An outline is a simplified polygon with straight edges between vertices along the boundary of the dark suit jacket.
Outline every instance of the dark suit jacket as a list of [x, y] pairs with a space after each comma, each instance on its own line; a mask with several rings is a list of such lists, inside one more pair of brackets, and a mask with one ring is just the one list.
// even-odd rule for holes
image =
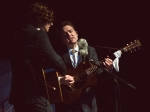
[[10, 101], [12, 103], [35, 103], [42, 102], [47, 99], [44, 83], [44, 81], [42, 69], [42, 64], [43, 60], [48, 63], [49, 67], [51, 67], [57, 70], [62, 74], [66, 74], [66, 68], [65, 64], [63, 60], [54, 50], [49, 40], [47, 33], [41, 30], [36, 30], [36, 28], [30, 25], [24, 25], [22, 29], [19, 31], [19, 35], [17, 37], [15, 45], [14, 43], [14, 47], [12, 50], [11, 63], [13, 76], [12, 83], [12, 87]]

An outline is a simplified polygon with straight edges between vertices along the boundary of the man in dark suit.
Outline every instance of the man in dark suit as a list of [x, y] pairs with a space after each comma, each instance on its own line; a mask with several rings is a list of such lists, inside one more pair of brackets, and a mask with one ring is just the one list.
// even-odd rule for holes
[[[63, 21], [65, 22], [62, 22], [60, 30], [61, 39], [62, 41], [66, 46], [63, 51], [62, 49], [60, 53], [60, 54], [63, 58], [68, 69], [69, 68], [75, 68], [75, 69], [81, 64], [83, 64], [80, 62], [88, 61], [92, 61], [93, 63], [98, 65], [99, 64], [99, 60], [98, 59], [97, 54], [94, 48], [87, 45], [88, 44], [84, 42], [84, 38], [82, 41], [81, 39], [80, 45], [78, 39], [78, 34], [72, 22], [68, 21]], [[96, 112], [98, 111], [95, 97], [94, 92], [91, 87], [89, 87], [82, 93], [84, 93], [80, 98], [69, 104], [70, 103], [64, 104], [66, 103], [60, 103], [56, 104], [56, 112], [92, 112]], [[113, 69], [112, 60], [109, 58], [105, 58], [102, 64], [103, 65], [104, 65], [107, 70], [110, 71]], [[108, 78], [102, 75], [107, 72], [100, 68], [96, 71], [97, 77], [99, 80], [100, 81], [108, 80], [106, 79]], [[103, 77], [103, 80], [102, 79]]]
[[26, 24], [20, 29], [15, 42], [11, 58], [12, 74], [13, 74], [12, 83], [12, 88], [10, 97], [10, 101], [14, 106], [16, 112], [52, 112], [52, 111], [47, 95], [44, 80], [42, 68], [43, 61], [45, 61], [49, 66], [50, 67], [54, 68], [58, 71], [63, 75], [65, 75], [66, 71], [66, 66], [62, 58], [56, 53], [51, 45], [50, 41], [48, 37], [47, 33], [52, 25], [53, 25], [53, 22], [54, 12], [47, 7], [47, 6], [37, 2], [37, 3], [33, 4], [30, 8], [26, 15]]

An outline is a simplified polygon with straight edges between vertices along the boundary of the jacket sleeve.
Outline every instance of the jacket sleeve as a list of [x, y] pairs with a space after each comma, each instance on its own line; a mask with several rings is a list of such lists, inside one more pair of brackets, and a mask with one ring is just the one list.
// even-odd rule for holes
[[99, 63], [98, 55], [97, 54], [95, 48], [91, 47], [90, 50], [91, 48], [91, 53], [93, 61], [93, 63], [97, 64], [98, 63]]
[[[100, 67], [99, 67], [97, 71], [96, 72], [96, 73], [98, 80], [99, 83], [103, 83], [107, 81], [111, 78], [111, 74], [108, 74], [110, 73], [106, 71]], [[97, 64], [100, 62], [98, 58], [98, 56], [96, 52], [95, 48], [91, 47], [91, 49], [92, 53], [91, 51], [92, 58], [94, 63]]]
[[55, 51], [52, 46], [48, 37], [47, 33], [40, 31], [40, 32], [37, 37], [36, 40], [36, 48], [39, 54], [44, 58], [46, 62], [51, 63], [53, 64], [52, 68], [53, 66], [57, 71], [63, 75], [67, 74], [66, 73], [66, 66], [63, 60]]

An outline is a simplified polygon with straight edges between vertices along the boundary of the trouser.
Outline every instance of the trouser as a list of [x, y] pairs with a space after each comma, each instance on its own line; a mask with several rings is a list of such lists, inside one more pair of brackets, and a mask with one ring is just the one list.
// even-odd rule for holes
[[98, 110], [97, 111], [97, 106], [95, 97], [94, 92], [91, 88], [87, 88], [85, 92], [77, 101], [70, 103], [64, 104], [66, 103], [59, 103], [54, 106], [56, 106], [55, 110], [56, 108], [56, 112], [97, 112]]
[[13, 105], [9, 103], [9, 100], [5, 100], [7, 101], [2, 101], [4, 102], [0, 103], [0, 112], [15, 112], [14, 109]]
[[19, 105], [14, 105], [15, 111], [16, 112], [53, 112], [52, 109], [51, 105], [50, 105], [49, 101], [45, 101], [45, 102], [30, 104], [25, 105], [17, 104]]

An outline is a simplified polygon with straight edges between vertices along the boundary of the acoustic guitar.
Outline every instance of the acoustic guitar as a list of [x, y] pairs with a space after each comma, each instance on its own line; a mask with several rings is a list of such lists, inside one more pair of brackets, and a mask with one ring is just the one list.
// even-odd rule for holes
[[[75, 69], [73, 68], [68, 68], [66, 73], [74, 77], [75, 83], [70, 87], [67, 86], [59, 83], [58, 79], [59, 78], [57, 77], [62, 75], [58, 73], [60, 72], [55, 71], [47, 72], [43, 73], [44, 79], [45, 79], [45, 83], [47, 91], [47, 94], [51, 103], [56, 103], [60, 102], [65, 103], [70, 103], [76, 100], [80, 97], [81, 97], [84, 92], [84, 91], [87, 87], [91, 87], [96, 85], [97, 83], [97, 78], [95, 74], [96, 70], [100, 67], [101, 67], [100, 65], [96, 65], [89, 61], [90, 62], [85, 62], [85, 64], [81, 63]], [[138, 40], [134, 40], [136, 41], [132, 42], [120, 50], [122, 53], [125, 52], [131, 51], [137, 49], [135, 48], [140, 48], [141, 44], [142, 43]]]

